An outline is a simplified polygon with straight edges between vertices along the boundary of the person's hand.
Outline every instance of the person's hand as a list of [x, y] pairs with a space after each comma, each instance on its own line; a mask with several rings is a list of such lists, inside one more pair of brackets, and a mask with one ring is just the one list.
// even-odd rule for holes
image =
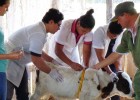
[[96, 70], [99, 70], [101, 68], [96, 64], [92, 67], [90, 67]]
[[80, 71], [84, 69], [85, 68], [81, 65], [77, 63], [74, 62], [70, 65], [72, 66], [70, 67], [76, 71]]
[[63, 65], [61, 64], [57, 61], [54, 59], [52, 61], [53, 64], [58, 65]]
[[63, 76], [59, 73], [57, 69], [51, 69], [50, 74], [49, 72], [50, 77], [57, 81], [58, 82], [62, 82], [63, 80]]
[[21, 59], [23, 57], [24, 53], [24, 52], [20, 50], [20, 51], [11, 52], [10, 54], [11, 58], [9, 59], [17, 60]]
[[113, 72], [110, 74], [110, 78], [112, 82], [117, 82], [119, 79], [115, 73]]

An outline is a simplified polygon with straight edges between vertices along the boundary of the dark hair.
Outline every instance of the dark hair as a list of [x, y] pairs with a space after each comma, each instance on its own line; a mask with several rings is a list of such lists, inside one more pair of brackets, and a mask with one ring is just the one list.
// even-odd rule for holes
[[95, 25], [95, 20], [93, 16], [92, 17], [92, 13], [95, 11], [93, 9], [89, 9], [91, 10], [87, 11], [87, 13], [79, 18], [80, 24], [81, 27], [86, 28], [91, 28], [92, 29]]
[[64, 19], [63, 16], [63, 14], [58, 10], [54, 8], [50, 8], [52, 9], [49, 9], [48, 13], [47, 11], [42, 20], [44, 23], [48, 23], [51, 19], [52, 20], [56, 23], [57, 23], [62, 20]]
[[0, 6], [2, 6], [11, 0], [0, 0]]
[[108, 29], [108, 31], [112, 34], [119, 34], [117, 35], [121, 34], [121, 33], [123, 30], [122, 26], [119, 24], [118, 25], [118, 21], [112, 21], [114, 22], [110, 22]]

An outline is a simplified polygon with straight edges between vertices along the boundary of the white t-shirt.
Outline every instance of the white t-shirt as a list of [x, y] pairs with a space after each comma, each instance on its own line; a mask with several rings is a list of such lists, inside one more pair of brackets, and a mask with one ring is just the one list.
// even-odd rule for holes
[[80, 62], [79, 46], [85, 42], [91, 42], [92, 40], [92, 34], [90, 33], [85, 34], [87, 35], [82, 35], [79, 40], [77, 44], [76, 41], [75, 33], [72, 32], [73, 24], [75, 20], [65, 20], [67, 21], [63, 22], [61, 26], [59, 31], [57, 31], [57, 33], [53, 35], [50, 41], [49, 45], [48, 54], [58, 61], [59, 62], [65, 65], [68, 65], [66, 64], [56, 56], [54, 49], [55, 48], [55, 44], [56, 42], [62, 45], [64, 45], [63, 50], [63, 51], [67, 57], [73, 61], [74, 62], [80, 63], [81, 61]]
[[31, 57], [30, 52], [34, 52], [33, 53], [41, 55], [42, 54], [42, 50], [44, 45], [46, 41], [46, 37], [47, 35], [45, 27], [46, 26], [42, 23], [44, 22], [39, 22], [39, 23], [32, 25], [26, 27], [19, 30], [11, 35], [8, 39], [7, 49], [8, 47], [9, 49], [9, 47], [13, 49], [13, 50], [17, 48], [17, 47], [21, 48], [22, 46], [24, 50], [24, 52], [25, 50], [24, 55], [21, 59], [16, 61], [17, 62], [13, 61], [10, 61], [8, 65], [7, 72], [6, 71], [7, 75], [7, 79], [11, 82], [18, 87], [19, 86], [22, 79], [23, 74], [25, 69], [26, 64], [30, 62], [31, 62]]
[[46, 41], [47, 34], [46, 31], [45, 27], [43, 22], [39, 22], [39, 23], [29, 26], [28, 26], [17, 31], [11, 35], [8, 39], [8, 41], [9, 41], [16, 47], [23, 47], [24, 51], [27, 52], [33, 52], [37, 54], [42, 54], [42, 49]]
[[[97, 28], [93, 34], [92, 47], [92, 52], [91, 50], [92, 54], [90, 60], [90, 64], [89, 62], [90, 66], [92, 66], [98, 62], [98, 61], [97, 57], [95, 53], [97, 53], [95, 51], [96, 47], [98, 49], [104, 49], [105, 50], [104, 55], [105, 56], [107, 52], [109, 44], [111, 40], [107, 35], [107, 30], [109, 25], [107, 25]], [[121, 36], [123, 35], [119, 35], [115, 42], [114, 46], [113, 47], [113, 51], [115, 51], [121, 40]]]

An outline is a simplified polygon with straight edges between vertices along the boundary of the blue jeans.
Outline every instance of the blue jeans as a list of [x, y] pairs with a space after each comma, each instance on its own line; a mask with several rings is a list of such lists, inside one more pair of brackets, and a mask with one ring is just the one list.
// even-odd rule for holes
[[6, 74], [5, 72], [0, 72], [0, 100], [6, 100], [6, 92], [7, 94], [6, 90], [7, 92], [7, 87]]
[[16, 99], [19, 100], [29, 100], [28, 94], [29, 96], [28, 89], [28, 75], [26, 69], [25, 69], [22, 79], [21, 83], [20, 83], [19, 87], [17, 87], [9, 81], [7, 79], [7, 96], [6, 100], [12, 100], [13, 95], [14, 91], [15, 88], [16, 95]]

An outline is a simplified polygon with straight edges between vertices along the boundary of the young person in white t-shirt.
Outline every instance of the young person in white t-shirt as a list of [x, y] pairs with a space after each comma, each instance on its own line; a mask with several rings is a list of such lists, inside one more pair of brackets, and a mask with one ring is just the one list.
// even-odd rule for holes
[[54, 59], [60, 63], [65, 66], [69, 66], [70, 67], [76, 71], [80, 71], [84, 68], [83, 67], [81, 64], [80, 57], [79, 46], [84, 43], [85, 44], [91, 44], [92, 42], [92, 34], [90, 33], [93, 28], [95, 24], [95, 21], [92, 15], [93, 11], [93, 9], [90, 9], [86, 14], [81, 16], [80, 18], [76, 19], [67, 20], [63, 22], [61, 27], [59, 31], [55, 34], [52, 37], [49, 44], [48, 54], [54, 58]]
[[[119, 44], [121, 40], [121, 36], [122, 36], [121, 34], [123, 30], [123, 29], [120, 24], [119, 25], [117, 21], [112, 21], [114, 22], [111, 22], [107, 25], [98, 27], [93, 34], [92, 46], [91, 51], [90, 59], [88, 63], [89, 65], [89, 67], [93, 67], [95, 64], [103, 60], [114, 51], [115, 51], [116, 48]], [[103, 69], [106, 70], [110, 75], [111, 81], [115, 81], [113, 80], [117, 78], [117, 77], [115, 73], [120, 70], [122, 70], [120, 63], [120, 61], [118, 60], [111, 65], [109, 65]], [[119, 97], [120, 96], [115, 96], [110, 99], [112, 100], [120, 100]], [[90, 51], [90, 48], [89, 49]]]
[[10, 35], [6, 43], [8, 52], [9, 51], [14, 51], [20, 48], [21, 49], [23, 49], [25, 55], [24, 56], [22, 59], [15, 61], [10, 61], [8, 66], [7, 73], [7, 100], [11, 100], [12, 98], [14, 89], [15, 89], [16, 95], [17, 100], [29, 100], [28, 94], [28, 77], [26, 68], [26, 64], [32, 61], [35, 66], [40, 70], [48, 74], [55, 80], [59, 82], [60, 81], [62, 81], [62, 76], [57, 70], [53, 69], [52, 69], [47, 65], [46, 65], [45, 61], [53, 62], [54, 60], [53, 58], [49, 56], [43, 51], [42, 50], [46, 41], [47, 33], [49, 32], [53, 34], [57, 31], [59, 30], [61, 23], [63, 19], [63, 14], [56, 9], [52, 8], [44, 15], [43, 20], [33, 25], [28, 26], [21, 29]]

